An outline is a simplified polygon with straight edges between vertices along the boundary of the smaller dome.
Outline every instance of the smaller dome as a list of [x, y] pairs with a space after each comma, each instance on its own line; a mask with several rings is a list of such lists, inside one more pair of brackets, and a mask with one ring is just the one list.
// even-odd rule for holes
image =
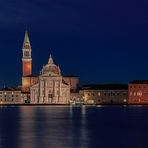
[[60, 66], [55, 65], [53, 61], [51, 54], [50, 57], [48, 61], [48, 64], [44, 66], [43, 67], [41, 72], [42, 74], [49, 73], [49, 72], [57, 75], [61, 75], [61, 71], [59, 67]]

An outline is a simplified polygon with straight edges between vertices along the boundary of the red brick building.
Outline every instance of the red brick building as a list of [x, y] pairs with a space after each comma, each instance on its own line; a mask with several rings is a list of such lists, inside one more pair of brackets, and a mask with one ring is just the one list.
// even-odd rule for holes
[[148, 80], [134, 80], [136, 81], [129, 82], [128, 87], [128, 104], [148, 104]]

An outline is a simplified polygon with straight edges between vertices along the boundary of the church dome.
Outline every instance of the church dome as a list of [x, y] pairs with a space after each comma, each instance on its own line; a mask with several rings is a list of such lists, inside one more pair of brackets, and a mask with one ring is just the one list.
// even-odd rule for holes
[[53, 61], [51, 54], [48, 61], [48, 64], [44, 66], [43, 67], [41, 73], [43, 74], [48, 73], [57, 75], [61, 75], [61, 71], [59, 67], [60, 66], [55, 65]]

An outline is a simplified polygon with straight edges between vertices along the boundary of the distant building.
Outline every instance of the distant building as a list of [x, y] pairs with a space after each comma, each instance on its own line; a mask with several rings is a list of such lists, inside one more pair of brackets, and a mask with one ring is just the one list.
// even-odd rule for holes
[[134, 80], [136, 81], [129, 82], [128, 87], [128, 104], [148, 104], [148, 80]]
[[61, 70], [60, 70], [59, 66], [55, 65], [53, 61], [51, 54], [50, 57], [48, 61], [48, 64], [44, 66], [43, 67], [39, 76], [38, 81], [39, 82], [32, 86], [31, 87], [31, 102], [29, 103], [36, 104], [69, 104], [70, 102], [70, 85], [65, 82], [61, 74]]
[[123, 84], [124, 85], [120, 84], [101, 84], [97, 85], [85, 85], [81, 88], [80, 93], [80, 94], [83, 98], [85, 104], [125, 104], [127, 103], [128, 93], [128, 86]]
[[8, 87], [6, 88], [4, 88], [0, 89], [0, 104], [23, 104], [24, 102], [24, 101], [21, 94], [21, 89], [16, 88], [12, 88]]
[[71, 92], [74, 92], [72, 93], [76, 92], [79, 86], [79, 77], [75, 76], [63, 76], [63, 79], [70, 87]]
[[31, 81], [31, 77], [30, 77], [32, 73], [32, 63], [31, 50], [32, 52], [30, 43], [29, 38], [27, 30], [25, 33], [25, 37], [24, 39], [22, 51], [23, 51], [22, 64], [22, 92], [28, 92], [30, 91], [29, 87], [30, 89]]
[[[62, 98], [64, 96], [66, 100], [68, 95], [70, 101], [70, 95], [68, 92], [69, 86], [70, 88], [70, 92], [75, 93], [76, 93], [77, 96], [77, 90], [79, 83], [79, 77], [73, 76], [62, 76], [60, 70], [59, 66], [56, 66], [53, 62], [52, 64], [53, 60], [51, 56], [48, 63], [46, 66], [44, 66], [40, 74], [38, 75], [33, 75], [32, 72], [32, 60], [31, 53], [32, 51], [28, 33], [26, 30], [25, 35], [25, 36], [23, 44], [23, 50], [22, 48], [23, 53], [22, 62], [22, 94], [25, 103], [56, 103], [68, 104], [69, 101], [64, 100], [64, 97], [62, 102]], [[46, 88], [45, 84], [51, 87], [53, 88], [51, 89]], [[56, 71], [51, 71], [54, 70], [52, 69], [59, 70], [58, 74], [53, 72], [58, 72]], [[58, 96], [60, 100], [56, 99], [56, 96]], [[43, 92], [44, 89], [47, 92]], [[46, 84], [46, 83], [50, 83], [51, 84]], [[53, 83], [50, 81], [54, 81]], [[48, 74], [48, 79], [47, 77]], [[46, 76], [46, 81], [45, 79]], [[58, 86], [59, 88], [56, 87]], [[50, 76], [49, 74], [50, 72]], [[44, 86], [43, 84], [44, 82]], [[30, 99], [31, 97], [31, 101]]]

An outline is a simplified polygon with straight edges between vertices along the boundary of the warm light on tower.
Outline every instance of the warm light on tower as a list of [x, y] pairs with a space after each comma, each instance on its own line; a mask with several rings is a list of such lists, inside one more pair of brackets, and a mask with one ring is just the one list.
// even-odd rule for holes
[[32, 71], [32, 62], [30, 61], [23, 61], [23, 76], [26, 76], [31, 75]]
[[23, 42], [23, 47], [22, 52], [23, 50], [22, 65], [22, 86], [23, 90], [25, 88], [29, 88], [30, 86], [30, 79], [26, 76], [30, 76], [32, 73], [32, 65], [31, 50], [32, 52], [30, 43], [29, 38], [27, 30], [25, 33], [24, 44]]
[[22, 66], [23, 69], [22, 74], [23, 76], [27, 76], [32, 74], [32, 64], [31, 51], [31, 47], [29, 39], [28, 33], [26, 30], [25, 35], [23, 46], [23, 50], [22, 48], [23, 52], [23, 55], [22, 60], [23, 68]]

